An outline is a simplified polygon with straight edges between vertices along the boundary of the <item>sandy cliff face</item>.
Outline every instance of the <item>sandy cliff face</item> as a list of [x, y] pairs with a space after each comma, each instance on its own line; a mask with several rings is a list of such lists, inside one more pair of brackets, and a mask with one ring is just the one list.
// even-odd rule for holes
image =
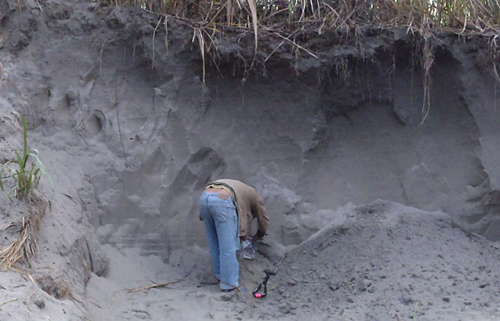
[[[8, 159], [11, 150], [20, 146], [19, 126], [9, 114], [14, 109], [25, 115], [30, 128], [29, 135], [51, 174], [55, 187], [45, 186], [47, 195], [57, 195], [60, 216], [70, 211], [72, 220], [84, 224], [67, 227], [69, 233], [58, 239], [45, 234], [45, 241], [81, 248], [81, 257], [97, 257], [102, 244], [112, 244], [120, 248], [139, 246], [143, 254], [155, 254], [169, 261], [173, 252], [191, 245], [206, 244], [203, 228], [197, 219], [197, 197], [206, 182], [223, 177], [240, 179], [256, 187], [261, 193], [272, 218], [269, 238], [278, 245], [297, 245], [336, 217], [339, 209], [380, 199], [430, 211], [444, 211], [466, 230], [482, 234], [491, 240], [499, 240], [500, 140], [498, 136], [497, 84], [488, 55], [488, 38], [479, 36], [462, 41], [450, 35], [439, 35], [442, 45], [435, 50], [428, 91], [424, 90], [424, 78], [410, 37], [403, 32], [392, 30], [365, 38], [364, 52], [355, 46], [332, 49], [330, 62], [299, 61], [299, 74], [294, 69], [295, 60], [285, 55], [271, 59], [264, 75], [260, 72], [244, 79], [239, 60], [231, 58], [221, 62], [219, 68], [209, 67], [204, 82], [197, 42], [192, 42], [192, 30], [170, 20], [168, 34], [161, 28], [154, 32], [158, 17], [142, 12], [108, 8], [84, 1], [27, 1], [20, 11], [17, 1], [8, 0], [0, 3], [0, 61], [3, 67], [0, 101], [0, 118], [10, 126], [1, 126], [2, 157]], [[87, 273], [106, 270], [106, 258], [99, 257], [101, 266], [75, 272], [75, 282], [87, 283]], [[430, 111], [423, 122], [424, 92], [430, 94]], [[63, 224], [61, 217], [53, 218], [43, 224]]]
[[204, 86], [196, 44], [189, 41], [189, 31], [174, 23], [167, 38], [164, 31], [152, 34], [151, 17], [125, 10], [103, 10], [95, 4], [82, 3], [74, 4], [49, 1], [43, 14], [36, 6], [18, 12], [15, 3], [4, 3], [2, 47], [5, 83], [2, 92], [4, 110], [17, 109], [26, 114], [31, 126], [40, 137], [72, 137], [71, 144], [59, 139], [48, 148], [73, 150], [74, 155], [92, 155], [87, 176], [93, 188], [92, 221], [96, 227], [110, 224], [121, 232], [111, 238], [116, 242], [141, 242], [148, 250], [158, 249], [166, 238], [169, 248], [175, 248], [186, 242], [199, 242], [202, 226], [193, 223], [197, 214], [196, 198], [203, 184], [218, 177], [236, 177], [256, 186], [262, 192], [275, 221], [272, 232], [280, 242], [297, 243], [308, 235], [297, 218], [301, 215], [313, 215], [351, 203], [360, 205], [380, 198], [428, 210], [443, 210], [476, 232], [485, 233], [491, 240], [500, 237], [489, 224], [496, 224], [496, 192], [498, 188], [498, 141], [495, 129], [499, 121], [495, 100], [496, 84], [489, 61], [469, 48], [481, 45], [481, 39], [460, 42], [443, 35], [443, 46], [435, 50], [429, 88], [431, 109], [423, 124], [423, 77], [409, 39], [397, 33], [364, 39], [371, 50], [369, 59], [355, 50], [336, 50], [332, 56], [340, 61], [336, 68], [308, 69], [296, 76], [287, 62], [270, 64], [266, 77], [256, 76], [243, 82], [234, 65], [222, 64], [219, 71], [209, 69]]

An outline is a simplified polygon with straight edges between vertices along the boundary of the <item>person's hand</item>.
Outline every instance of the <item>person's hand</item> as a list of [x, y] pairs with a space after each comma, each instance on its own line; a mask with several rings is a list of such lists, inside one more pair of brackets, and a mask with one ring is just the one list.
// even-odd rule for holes
[[253, 243], [261, 241], [263, 238], [264, 237], [259, 236], [256, 234], [252, 237], [252, 241]]

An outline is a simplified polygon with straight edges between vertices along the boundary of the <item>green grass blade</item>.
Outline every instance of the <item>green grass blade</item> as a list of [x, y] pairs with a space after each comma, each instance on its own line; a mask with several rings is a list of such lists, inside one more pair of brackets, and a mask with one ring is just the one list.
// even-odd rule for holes
[[41, 171], [48, 179], [52, 187], [54, 186], [54, 185], [48, 172], [46, 168], [40, 159], [39, 156], [34, 153], [30, 153], [30, 157], [31, 155], [36, 161], [38, 166]]
[[0, 188], [3, 192], [4, 191], [3, 178], [4, 169], [4, 165], [3, 164], [0, 170]]
[[[27, 140], [27, 127], [26, 123], [25, 118], [21, 116], [21, 118], [23, 126], [23, 144], [24, 142], [23, 150], [23, 154], [25, 158], [25, 163], [27, 160], [28, 153]], [[26, 163], [22, 164], [25, 165], [26, 165]]]

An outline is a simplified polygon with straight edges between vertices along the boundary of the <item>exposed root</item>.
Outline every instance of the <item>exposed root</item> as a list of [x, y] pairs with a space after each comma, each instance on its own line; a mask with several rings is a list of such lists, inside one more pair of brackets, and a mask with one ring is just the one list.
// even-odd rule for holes
[[431, 94], [430, 95], [431, 86], [430, 82], [431, 82], [430, 70], [432, 65], [434, 61], [434, 56], [432, 52], [429, 39], [425, 39], [425, 42], [423, 48], [422, 62], [422, 66], [424, 74], [423, 81], [423, 85], [424, 93], [422, 111], [423, 117], [420, 124], [421, 126], [425, 122], [427, 118], [430, 111], [431, 104], [430, 100]]
[[154, 283], [150, 285], [146, 286], [129, 289], [128, 288], [127, 292], [131, 293], [143, 291], [147, 291], [154, 288], [166, 287], [172, 284], [178, 283], [179, 282], [183, 280], [184, 279], [179, 279], [174, 281], [163, 283]]

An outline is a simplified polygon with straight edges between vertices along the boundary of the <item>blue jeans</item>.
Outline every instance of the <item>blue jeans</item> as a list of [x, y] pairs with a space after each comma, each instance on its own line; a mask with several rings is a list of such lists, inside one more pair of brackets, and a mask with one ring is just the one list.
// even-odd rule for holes
[[232, 198], [228, 196], [225, 200], [220, 198], [218, 193], [208, 192], [203, 192], [200, 198], [200, 215], [204, 223], [213, 265], [216, 278], [221, 281], [220, 285], [221, 289], [230, 289], [239, 286], [239, 265], [236, 253], [240, 246], [238, 234], [238, 219], [235, 207]]

